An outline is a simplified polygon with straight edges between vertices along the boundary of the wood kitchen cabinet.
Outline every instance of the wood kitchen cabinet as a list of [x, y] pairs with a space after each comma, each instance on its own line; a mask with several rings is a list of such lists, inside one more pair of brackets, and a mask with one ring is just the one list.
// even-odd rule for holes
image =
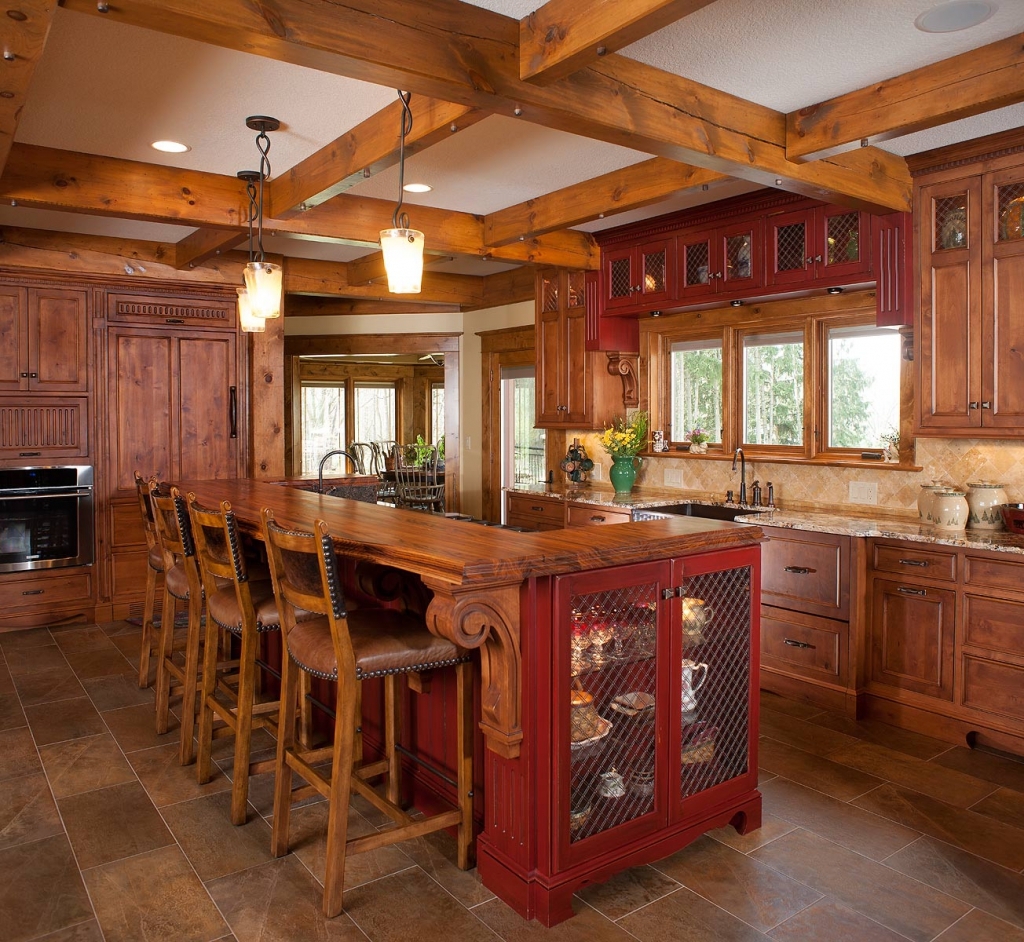
[[63, 394], [88, 391], [89, 386], [88, 359], [88, 309], [86, 291], [58, 288], [25, 288], [5, 285], [0, 287], [0, 392], [49, 392]]
[[602, 254], [604, 297], [604, 310], [612, 314], [635, 313], [652, 310], [675, 296], [675, 239], [668, 237], [608, 251]]
[[921, 312], [915, 339], [918, 389], [918, 429], [950, 436], [1004, 437], [1024, 430], [1024, 361], [1018, 353], [1024, 346], [1024, 319], [1020, 315], [1020, 299], [1024, 293], [1024, 161], [1018, 152], [1007, 156], [983, 159], [975, 163], [922, 175], [917, 181], [915, 211], [920, 268]]
[[770, 286], [811, 287], [824, 282], [831, 284], [857, 280], [860, 275], [866, 277], [871, 268], [870, 239], [870, 216], [842, 206], [820, 205], [768, 216], [766, 220], [767, 265], [766, 284]]
[[676, 254], [678, 269], [676, 298], [680, 301], [688, 302], [720, 295], [730, 295], [761, 287], [763, 283], [763, 220], [760, 217], [681, 234], [677, 238]]

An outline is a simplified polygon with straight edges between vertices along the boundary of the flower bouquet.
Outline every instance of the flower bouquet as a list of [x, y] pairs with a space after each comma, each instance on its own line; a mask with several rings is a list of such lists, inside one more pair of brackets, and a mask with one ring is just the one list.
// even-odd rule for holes
[[686, 437], [690, 444], [690, 453], [703, 454], [707, 452], [707, 444], [710, 440], [711, 436], [700, 427], [696, 427], [688, 433]]
[[616, 493], [628, 493], [632, 488], [636, 473], [635, 461], [639, 452], [646, 448], [649, 417], [645, 411], [636, 411], [630, 420], [616, 419], [612, 427], [605, 430], [598, 441], [611, 457], [613, 463], [609, 475]]

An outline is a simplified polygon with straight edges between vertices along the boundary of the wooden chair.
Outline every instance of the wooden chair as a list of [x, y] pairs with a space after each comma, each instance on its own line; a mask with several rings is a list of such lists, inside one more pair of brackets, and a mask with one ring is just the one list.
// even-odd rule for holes
[[164, 575], [164, 562], [155, 523], [149, 492], [149, 483], [135, 470], [134, 475], [137, 494], [147, 545], [147, 568], [145, 597], [142, 620], [138, 684], [141, 689], [150, 686], [149, 674], [151, 658], [158, 648], [158, 641], [153, 619], [155, 606], [157, 578]]
[[374, 455], [373, 447], [370, 443], [360, 442], [353, 442], [347, 447], [347, 451], [354, 457], [354, 471], [358, 474], [364, 475], [373, 473]]
[[395, 502], [397, 507], [443, 513], [445, 509], [445, 488], [444, 473], [440, 470], [437, 446], [432, 445], [405, 445], [396, 449], [395, 456], [396, 487]]
[[[179, 691], [181, 695], [181, 716], [179, 760], [182, 765], [190, 764], [195, 756], [193, 738], [198, 678], [203, 590], [195, 554], [188, 512], [177, 488], [173, 487], [164, 495], [155, 481], [150, 483], [149, 492], [164, 562], [165, 589], [163, 602], [156, 684], [156, 733], [167, 733], [171, 697]], [[186, 603], [188, 616], [183, 651], [185, 660], [180, 665], [175, 659], [174, 631], [178, 600]]]
[[[329, 801], [323, 911], [333, 917], [343, 910], [345, 857], [456, 825], [458, 832], [458, 866], [465, 870], [472, 863], [472, 668], [466, 653], [450, 642], [432, 635], [421, 617], [394, 609], [362, 609], [347, 611], [339, 582], [332, 541], [325, 522], [317, 520], [312, 533], [279, 528], [270, 510], [263, 509], [263, 527], [287, 654], [283, 658], [272, 842], [275, 857], [287, 853], [293, 770]], [[400, 807], [400, 758], [397, 746], [400, 729], [399, 677], [454, 665], [457, 673], [457, 808], [426, 818], [413, 818]], [[296, 741], [295, 728], [298, 675], [306, 674], [337, 682], [333, 744], [319, 750], [303, 750]], [[361, 680], [378, 677], [384, 678], [384, 757], [370, 764], [361, 762]], [[355, 791], [394, 820], [396, 827], [358, 838], [347, 838], [348, 800]], [[369, 785], [367, 780], [386, 775], [386, 789], [383, 795]], [[329, 779], [314, 767], [328, 758], [332, 759]], [[311, 620], [296, 621], [296, 612], [316, 613]], [[309, 794], [306, 786], [294, 794]]]
[[[274, 759], [254, 763], [250, 761], [252, 729], [268, 728], [276, 735], [279, 700], [256, 703], [258, 692], [258, 656], [262, 634], [279, 630], [280, 619], [268, 570], [251, 572], [243, 554], [235, 517], [227, 500], [222, 502], [218, 511], [200, 507], [194, 493], [188, 493], [187, 500], [193, 538], [206, 601], [206, 621], [199, 712], [197, 778], [200, 785], [210, 781], [212, 740], [234, 734], [231, 820], [236, 826], [246, 822], [249, 776], [273, 769]], [[238, 660], [231, 660], [230, 637], [239, 638], [240, 652]], [[226, 647], [220, 659], [219, 648]]]

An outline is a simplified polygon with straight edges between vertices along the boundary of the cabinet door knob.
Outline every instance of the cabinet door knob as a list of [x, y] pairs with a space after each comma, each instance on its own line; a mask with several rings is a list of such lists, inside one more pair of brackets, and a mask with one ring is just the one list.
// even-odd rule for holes
[[26, 370], [25, 372], [21, 372], [20, 375], [21, 377], [26, 378], [30, 375], [29, 374]]
[[663, 589], [661, 595], [663, 600], [669, 600], [673, 598], [675, 594], [675, 590], [672, 588]]
[[29, 375], [30, 378], [36, 378], [38, 377], [38, 373], [36, 372], [30, 372]]
[[973, 410], [977, 410], [979, 407], [979, 403], [976, 401], [973, 401], [969, 402], [969, 409]]
[[919, 596], [926, 596], [928, 591], [924, 589], [912, 588], [901, 586], [897, 588], [897, 592], [904, 594]]
[[795, 574], [809, 574], [815, 571], [809, 567], [791, 566], [786, 566], [784, 571]]
[[[982, 401], [981, 404], [982, 409], [991, 409], [991, 402], [989, 401]], [[32, 374], [33, 376], [36, 374]]]
[[722, 271], [719, 271], [714, 273], [709, 277], [716, 279], [720, 279], [724, 276]]
[[812, 649], [816, 647], [812, 644], [788, 638], [785, 638], [783, 643], [789, 646], [806, 649]]

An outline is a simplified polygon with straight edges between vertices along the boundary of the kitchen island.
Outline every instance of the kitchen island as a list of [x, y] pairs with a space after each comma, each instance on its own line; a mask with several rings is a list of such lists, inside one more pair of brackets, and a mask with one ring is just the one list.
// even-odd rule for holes
[[[483, 830], [478, 839], [478, 866], [484, 883], [525, 917], [551, 925], [571, 915], [572, 892], [622, 869], [672, 853], [709, 829], [732, 823], [743, 832], [760, 826], [760, 796], [756, 789], [757, 659], [761, 531], [754, 527], [685, 518], [595, 529], [582, 538], [559, 533], [521, 533], [315, 494], [264, 482], [235, 480], [185, 482], [204, 504], [229, 500], [243, 530], [258, 537], [260, 508], [271, 507], [281, 524], [308, 529], [317, 517], [326, 521], [341, 556], [394, 567], [418, 577], [433, 596], [425, 614], [429, 630], [479, 654], [481, 750], [477, 780], [482, 786]], [[409, 748], [429, 757], [436, 770], [421, 772], [414, 798], [450, 793], [445, 722], [450, 694], [441, 675], [416, 699]], [[368, 714], [364, 738], [373, 747], [373, 717]]]

